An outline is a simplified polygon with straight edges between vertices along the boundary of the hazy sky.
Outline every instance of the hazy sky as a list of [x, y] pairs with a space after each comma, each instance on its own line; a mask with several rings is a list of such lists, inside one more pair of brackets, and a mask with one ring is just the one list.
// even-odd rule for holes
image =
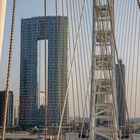
[[[140, 16], [136, 15], [136, 9], [134, 11], [134, 7], [136, 8], [136, 1], [132, 0], [115, 0], [115, 13], [116, 11], [115, 18], [116, 16], [115, 22], [116, 30], [117, 28], [116, 35], [116, 39], [119, 55], [123, 60], [123, 64], [124, 62], [127, 67], [126, 68], [126, 82], [128, 89], [128, 102], [131, 102], [131, 97], [135, 98], [136, 93], [135, 92], [136, 82], [131, 82], [136, 80], [136, 73], [132, 79], [133, 54], [135, 54], [135, 66], [136, 64], [137, 52], [139, 44], [138, 43], [138, 35], [140, 28]], [[44, 5], [43, 7], [44, 0], [17, 0], [16, 20], [15, 39], [13, 53], [13, 59], [11, 83], [11, 90], [13, 90], [14, 91], [15, 99], [19, 99], [19, 84], [20, 64], [20, 27], [21, 19], [24, 18], [28, 18], [36, 16], [43, 16], [43, 11]], [[5, 88], [5, 84], [7, 67], [8, 57], [9, 40], [10, 32], [11, 19], [12, 7], [12, 0], [7, 0], [6, 20], [5, 27], [4, 38], [2, 54], [2, 61], [0, 64], [0, 90], [6, 89]], [[55, 15], [55, 0], [47, 0], [47, 15]], [[136, 101], [138, 107], [140, 104], [138, 103], [140, 98], [140, 87], [138, 87], [137, 95], [137, 100], [133, 99], [133, 108]], [[61, 0], [57, 0], [59, 1], [58, 10], [59, 15], [61, 15]], [[140, 112], [138, 108], [137, 109], [137, 116], [140, 116]], [[140, 73], [138, 73], [138, 80], [140, 83]], [[128, 55], [131, 59], [129, 60], [127, 56], [127, 49], [129, 55]], [[136, 47], [135, 52], [132, 51], [134, 51], [134, 47]], [[132, 92], [131, 90], [131, 86], [133, 86]], [[129, 62], [131, 65], [131, 67], [129, 67]], [[136, 67], [134, 72], [135, 74], [136, 72]], [[137, 28], [137, 31], [134, 30]], [[88, 2], [91, 0], [87, 0]], [[132, 107], [128, 107], [129, 109]], [[125, 55], [122, 54], [124, 53]]]
[[[13, 90], [16, 96], [14, 97], [17, 98], [18, 98], [19, 90], [19, 77], [20, 59], [20, 29], [21, 19], [24, 18], [29, 18], [35, 16], [43, 16], [43, 0], [17, 0], [16, 18], [15, 38], [14, 40], [13, 59], [12, 73], [11, 84], [11, 90]], [[10, 30], [11, 21], [12, 5], [12, 0], [7, 0], [6, 20], [5, 25], [4, 40], [3, 44], [2, 57], [2, 61], [0, 65], [0, 84], [0, 88], [1, 90], [5, 89], [6, 70], [7, 69], [8, 55], [9, 42]], [[52, 5], [53, 7], [53, 2], [51, 5], [49, 3], [50, 7]], [[54, 1], [52, 0], [51, 0], [52, 2]], [[52, 13], [54, 11], [53, 9]], [[54, 8], [49, 8], [52, 9]]]

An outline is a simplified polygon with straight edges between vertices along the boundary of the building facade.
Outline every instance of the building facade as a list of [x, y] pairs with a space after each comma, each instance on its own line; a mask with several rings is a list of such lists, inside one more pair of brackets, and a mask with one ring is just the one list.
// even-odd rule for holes
[[116, 93], [117, 97], [117, 101], [118, 115], [118, 124], [120, 127], [125, 125], [126, 116], [125, 101], [124, 103], [125, 95], [125, 66], [126, 65], [122, 64], [122, 60], [119, 60], [118, 64], [116, 64], [116, 87], [117, 95]]
[[[7, 127], [12, 127], [13, 125], [13, 102], [14, 96], [12, 91], [10, 91], [9, 94], [8, 108], [7, 113], [7, 122], [6, 120]], [[0, 91], [0, 126], [2, 126], [3, 117], [4, 111], [4, 107], [5, 97], [6, 91]]]
[[[38, 65], [37, 58], [37, 42], [40, 40], [48, 40], [48, 93], [47, 118], [47, 125], [59, 124], [63, 104], [66, 93], [67, 85], [67, 35], [68, 21], [67, 17], [55, 16], [50, 16], [48, 17], [35, 17], [27, 19], [22, 19], [21, 24], [21, 48], [20, 57], [21, 55], [20, 64], [20, 106], [19, 121], [19, 125], [24, 128], [32, 127], [37, 126], [40, 121], [36, 121], [41, 117], [38, 117], [38, 99], [39, 97], [38, 92], [37, 69]], [[64, 124], [67, 119], [67, 104], [64, 115]]]
[[19, 101], [18, 100], [14, 100], [14, 114], [13, 112], [14, 116], [13, 119], [14, 121], [14, 125], [15, 127], [18, 126], [19, 116]]

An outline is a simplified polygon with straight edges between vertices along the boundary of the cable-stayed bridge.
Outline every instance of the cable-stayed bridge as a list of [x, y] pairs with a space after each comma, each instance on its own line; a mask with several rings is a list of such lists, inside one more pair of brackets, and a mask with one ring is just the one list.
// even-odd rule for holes
[[[135, 118], [140, 116], [139, 108], [140, 90], [139, 84], [140, 80], [139, 66], [140, 28], [140, 11], [139, 13], [140, 4], [139, 0], [65, 0], [44, 0], [42, 9], [44, 14], [39, 17], [33, 16], [29, 18], [22, 19], [21, 25], [20, 68], [20, 97], [19, 126], [24, 129], [30, 128], [35, 126], [39, 127], [43, 130], [42, 134], [46, 140], [49, 135], [54, 136], [56, 140], [66, 139], [113, 140], [126, 139], [133, 140], [139, 126], [132, 122], [131, 118]], [[4, 109], [2, 115], [3, 121], [1, 137], [4, 140], [6, 133], [6, 119], [8, 106], [8, 102], [11, 79], [12, 61], [15, 39], [16, 33], [14, 32], [16, 28], [15, 24], [17, 9], [19, 3], [14, 0], [10, 7], [13, 7], [12, 16], [9, 53], [7, 72], [5, 99], [3, 103]], [[1, 0], [0, 5], [1, 14], [0, 15], [0, 45], [2, 46], [4, 27], [5, 11], [6, 3]], [[41, 108], [40, 101], [41, 94], [43, 94], [43, 116], [40, 117]], [[44, 48], [40, 50], [37, 48]]]

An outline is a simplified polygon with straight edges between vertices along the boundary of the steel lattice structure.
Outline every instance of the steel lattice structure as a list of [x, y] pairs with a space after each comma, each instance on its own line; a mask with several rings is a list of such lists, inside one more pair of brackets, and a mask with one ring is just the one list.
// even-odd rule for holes
[[113, 39], [113, 35], [114, 29], [112, 28], [112, 24], [114, 27], [114, 1], [112, 0], [104, 0], [102, 1], [98, 0], [94, 0], [93, 5], [94, 8], [93, 13], [93, 40], [92, 61], [92, 66], [91, 97], [91, 118], [90, 139], [92, 140], [96, 140], [98, 136], [99, 137], [105, 139], [110, 139], [117, 140], [118, 138], [117, 114], [116, 93], [116, 85], [115, 64], [115, 49]]

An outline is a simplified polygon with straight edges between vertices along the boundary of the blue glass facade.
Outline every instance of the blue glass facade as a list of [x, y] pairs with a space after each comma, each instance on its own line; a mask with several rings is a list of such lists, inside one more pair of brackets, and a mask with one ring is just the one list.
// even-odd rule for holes
[[126, 116], [125, 101], [124, 103], [125, 97], [125, 92], [126, 92], [124, 88], [125, 88], [125, 66], [122, 62], [122, 60], [119, 60], [117, 65], [116, 63], [116, 85], [117, 97], [116, 95], [117, 100], [118, 116], [118, 123], [119, 127], [125, 126]]
[[[7, 127], [12, 127], [13, 125], [13, 108], [14, 96], [12, 91], [9, 91], [9, 99], [8, 103], [7, 118], [7, 122], [6, 120]], [[0, 126], [2, 126], [3, 119], [4, 109], [4, 104], [6, 91], [0, 91]]]
[[[48, 101], [47, 124], [52, 125], [60, 122], [60, 117], [65, 96], [67, 87], [67, 31], [68, 21], [67, 17], [55, 16], [50, 16], [48, 17], [35, 17], [27, 19], [22, 19], [21, 24], [21, 44], [20, 75], [20, 106], [19, 125], [26, 128], [36, 126], [38, 122], [38, 111], [37, 107], [38, 102], [38, 98], [37, 93], [38, 95], [37, 70], [37, 41], [47, 39], [48, 41]], [[64, 124], [67, 119], [67, 106], [64, 115]]]

